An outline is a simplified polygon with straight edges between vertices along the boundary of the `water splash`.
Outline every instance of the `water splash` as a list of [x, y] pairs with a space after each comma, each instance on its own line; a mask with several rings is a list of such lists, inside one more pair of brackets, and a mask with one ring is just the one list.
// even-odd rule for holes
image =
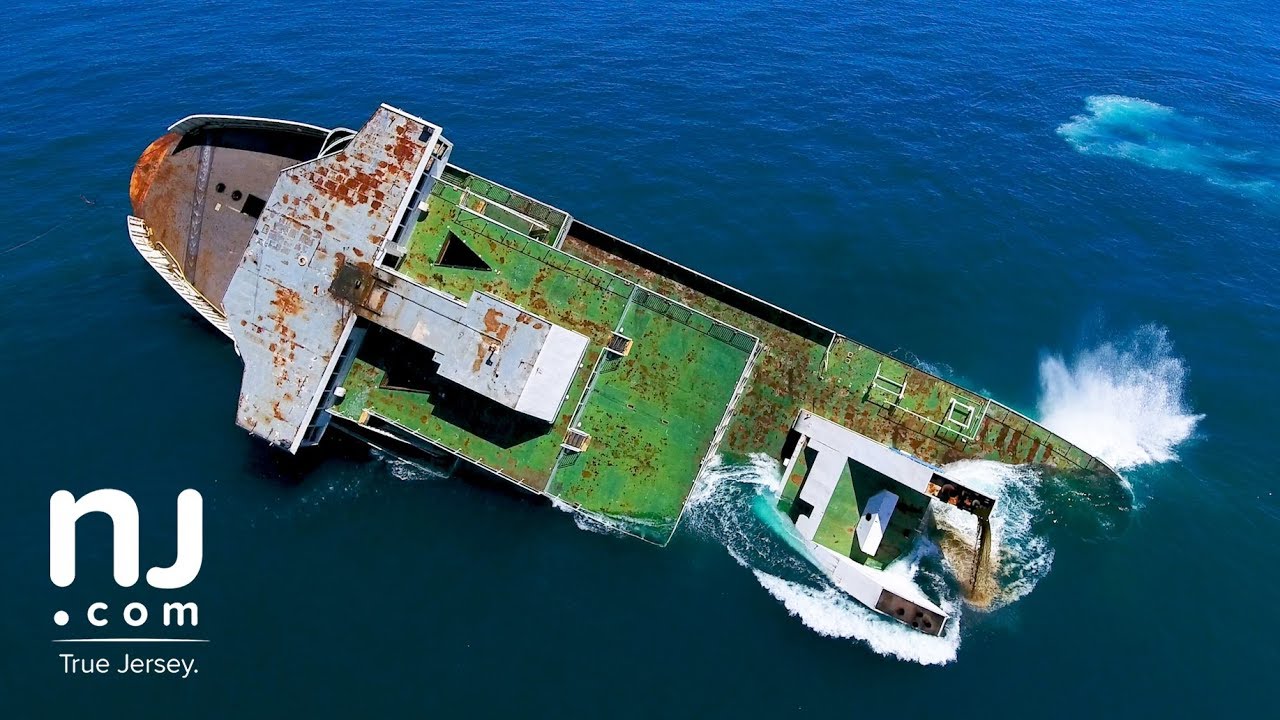
[[1040, 364], [1041, 396], [1038, 405], [1043, 425], [1120, 470], [1177, 459], [1175, 448], [1192, 436], [1202, 416], [1191, 411], [1184, 397], [1186, 366], [1174, 353], [1165, 328], [1148, 324], [1120, 343], [1109, 342], [1078, 354], [1069, 362], [1059, 355], [1046, 356]]
[[804, 625], [824, 636], [859, 641], [879, 654], [921, 664], [944, 664], [956, 659], [960, 641], [957, 594], [942, 578], [938, 562], [928, 562], [937, 556], [936, 548], [923, 537], [909, 554], [886, 569], [916, 580], [939, 597], [940, 606], [954, 617], [942, 637], [927, 636], [876, 614], [836, 587], [807, 560], [807, 550], [788, 520], [775, 509], [782, 482], [780, 466], [767, 455], [753, 455], [747, 464], [735, 465], [718, 461], [707, 467], [690, 499], [686, 517], [691, 528], [718, 541], [741, 566], [750, 570], [763, 588]]
[[[986, 460], [963, 460], [944, 467], [947, 475], [965, 485], [1000, 499], [990, 519], [991, 557], [968, 600], [971, 605], [988, 611], [1005, 607], [1028, 595], [1050, 570], [1055, 555], [1048, 538], [1038, 530], [1037, 520], [1042, 514], [1044, 503], [1039, 491], [1044, 483], [1038, 472], [1029, 466], [1012, 466]], [[952, 506], [936, 502], [933, 506], [934, 520], [940, 531], [939, 542], [954, 577], [968, 578], [978, 537], [977, 517]]]
[[1150, 167], [1196, 175], [1215, 185], [1251, 195], [1273, 195], [1280, 184], [1280, 157], [1268, 150], [1239, 147], [1238, 143], [1200, 120], [1183, 115], [1172, 108], [1141, 99], [1117, 95], [1097, 95], [1086, 98], [1086, 112], [1057, 127], [1057, 133], [1081, 153], [1122, 158]]
[[436, 468], [420, 463], [416, 463], [392, 453], [375, 447], [371, 452], [374, 458], [384, 463], [393, 477], [403, 482], [419, 482], [445, 479], [450, 476], [449, 472], [441, 468]]

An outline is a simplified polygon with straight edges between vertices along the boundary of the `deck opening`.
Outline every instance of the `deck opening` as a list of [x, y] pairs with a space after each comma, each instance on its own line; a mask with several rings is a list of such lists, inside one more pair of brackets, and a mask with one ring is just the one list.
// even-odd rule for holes
[[449, 231], [437, 262], [437, 266], [482, 271], [491, 271], [492, 269], [481, 257], [453, 232]]
[[566, 450], [577, 453], [585, 451], [590, 444], [591, 436], [588, 434], [577, 429], [569, 429], [562, 447]]
[[632, 339], [615, 332], [612, 335], [606, 347], [608, 351], [621, 357], [625, 357], [630, 353], [633, 343]]
[[431, 392], [440, 383], [437, 379], [439, 364], [434, 351], [400, 336], [383, 328], [374, 326], [367, 335], [361, 357], [385, 372], [380, 387], [399, 391], [423, 393]]
[[255, 219], [259, 218], [265, 207], [266, 203], [264, 199], [254, 194], [248, 194], [242, 207], [241, 212]]

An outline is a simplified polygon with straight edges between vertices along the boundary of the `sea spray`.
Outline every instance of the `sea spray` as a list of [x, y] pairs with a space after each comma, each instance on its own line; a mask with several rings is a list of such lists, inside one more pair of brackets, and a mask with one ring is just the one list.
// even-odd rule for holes
[[445, 469], [406, 459], [398, 455], [375, 447], [372, 452], [373, 456], [384, 463], [395, 478], [404, 482], [416, 482], [447, 479], [451, 474]]
[[1174, 353], [1165, 328], [1147, 324], [1123, 341], [1105, 343], [1076, 355], [1069, 362], [1060, 355], [1047, 355], [1040, 364], [1041, 395], [1038, 405], [1041, 422], [1049, 429], [1094, 454], [1118, 471], [1177, 459], [1176, 447], [1191, 437], [1203, 416], [1191, 411], [1185, 399], [1186, 366]]

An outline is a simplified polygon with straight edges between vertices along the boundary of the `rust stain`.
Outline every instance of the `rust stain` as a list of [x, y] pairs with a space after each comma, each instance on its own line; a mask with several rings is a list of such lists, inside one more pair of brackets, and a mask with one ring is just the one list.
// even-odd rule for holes
[[182, 137], [176, 133], [167, 133], [151, 143], [143, 152], [136, 164], [131, 177], [129, 194], [132, 207], [135, 215], [141, 216], [140, 206], [145, 199], [156, 176], [164, 161], [170, 154]]
[[487, 333], [497, 336], [499, 342], [505, 342], [505, 339], [511, 328], [511, 325], [501, 322], [500, 319], [504, 314], [495, 308], [490, 308], [486, 311], [483, 321]]
[[298, 292], [293, 289], [277, 286], [275, 293], [275, 299], [270, 302], [274, 306], [279, 310], [280, 318], [274, 318], [281, 322], [288, 317], [298, 314], [302, 308], [302, 302], [301, 297]]
[[497, 345], [493, 345], [483, 342], [479, 342], [476, 346], [476, 357], [473, 362], [472, 373], [478, 373], [485, 362], [491, 350], [496, 349]]
[[1035, 438], [1024, 460], [1024, 463], [1030, 463], [1034, 462], [1036, 455], [1039, 450], [1041, 445], [1041, 441], [1039, 438]]

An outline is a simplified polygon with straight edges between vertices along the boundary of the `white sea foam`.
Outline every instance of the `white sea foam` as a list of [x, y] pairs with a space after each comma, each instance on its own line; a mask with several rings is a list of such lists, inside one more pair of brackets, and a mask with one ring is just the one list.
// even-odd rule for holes
[[[945, 473], [962, 484], [999, 499], [990, 519], [991, 547], [989, 561], [991, 587], [980, 588], [984, 609], [992, 610], [1009, 605], [1030, 593], [1051, 568], [1055, 552], [1046, 537], [1036, 532], [1035, 522], [1044, 504], [1037, 491], [1041, 479], [1032, 468], [982, 460], [966, 460], [946, 465]], [[933, 506], [934, 518], [939, 528], [956, 539], [960, 547], [967, 549], [975, 547], [977, 540], [977, 519], [971, 514], [949, 505], [936, 502]], [[951, 567], [953, 575], [965, 579], [971, 568], [967, 563], [965, 567]], [[972, 555], [960, 554], [968, 560]]]
[[622, 537], [627, 535], [620, 525], [615, 524], [607, 518], [595, 516], [582, 511], [554, 496], [549, 496], [553, 507], [572, 516], [575, 524], [579, 529], [594, 533]]
[[375, 448], [372, 455], [386, 464], [393, 477], [404, 482], [418, 482], [441, 479], [448, 476], [448, 472], [438, 469], [433, 469], [422, 464], [416, 463], [394, 454]]
[[[817, 587], [790, 581], [759, 570], [752, 570], [759, 583], [793, 615], [809, 628], [827, 637], [856, 639], [880, 654], [926, 665], [946, 664], [956, 658], [960, 642], [959, 618], [953, 616], [944, 635], [937, 637], [925, 635], [902, 624], [881, 617], [835, 587], [828, 585]], [[941, 606], [949, 613], [955, 611], [948, 601]]]
[[[763, 588], [806, 626], [825, 636], [857, 640], [881, 654], [923, 664], [942, 664], [955, 659], [960, 642], [959, 619], [954, 611], [958, 604], [938, 578], [924, 577], [931, 587], [944, 590], [939, 604], [953, 617], [943, 637], [929, 637], [878, 615], [841, 591], [807, 561], [807, 552], [790, 523], [777, 512], [776, 505], [782, 483], [781, 470], [775, 460], [765, 455], [754, 455], [746, 465], [730, 465], [718, 461], [708, 467], [691, 497], [686, 519], [693, 528], [719, 541], [739, 564], [751, 571]], [[913, 552], [887, 569], [911, 578], [921, 578], [920, 559], [937, 551], [923, 537]]]
[[1253, 194], [1271, 194], [1280, 182], [1280, 160], [1270, 150], [1237, 147], [1238, 143], [1200, 120], [1184, 116], [1172, 108], [1142, 99], [1118, 95], [1097, 95], [1086, 98], [1086, 112], [1057, 127], [1057, 133], [1080, 152], [1121, 158], [1159, 169], [1183, 172], [1196, 175], [1216, 185]]
[[1122, 342], [1109, 342], [1080, 353], [1068, 361], [1058, 354], [1045, 357], [1040, 364], [1041, 394], [1038, 411], [1045, 426], [1120, 470], [1177, 459], [1176, 446], [1191, 437], [1203, 416], [1190, 411], [1184, 396], [1186, 366], [1175, 354], [1164, 328], [1148, 324]]

